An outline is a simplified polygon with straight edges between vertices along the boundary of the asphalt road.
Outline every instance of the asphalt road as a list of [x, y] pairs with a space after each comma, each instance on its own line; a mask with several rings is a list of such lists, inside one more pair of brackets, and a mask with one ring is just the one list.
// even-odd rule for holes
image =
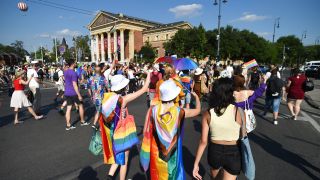
[[[12, 125], [13, 116], [12, 109], [9, 108], [10, 99], [4, 95], [0, 95], [0, 178], [6, 180], [17, 180], [21, 179], [25, 180], [52, 179], [105, 179], [109, 166], [102, 163], [102, 156], [94, 156], [88, 150], [89, 141], [92, 134], [92, 130], [90, 126], [82, 127], [78, 124], [76, 129], [72, 131], [65, 131], [65, 122], [64, 117], [60, 116], [56, 109], [57, 105], [53, 101], [56, 89], [46, 89], [42, 91], [42, 101], [43, 105], [42, 112], [46, 115], [46, 119], [39, 121], [33, 120], [25, 108], [20, 114], [21, 119], [26, 122], [19, 126]], [[271, 113], [264, 117], [260, 116], [263, 101], [259, 100], [255, 107], [255, 111], [258, 124], [257, 129], [249, 136], [256, 165], [256, 179], [270, 180], [281, 179], [299, 180], [316, 179], [320, 179], [320, 133], [310, 123], [310, 117], [320, 119], [320, 114], [319, 110], [312, 111], [316, 116], [301, 116], [298, 121], [286, 119], [289, 113], [286, 107], [282, 104], [280, 109], [281, 115], [278, 126], [274, 126], [271, 121]], [[200, 120], [200, 115], [198, 117], [186, 120], [185, 127], [183, 150], [183, 157], [187, 179], [191, 179], [194, 158], [200, 136], [201, 127]], [[141, 138], [141, 133], [147, 109], [144, 96], [129, 105], [129, 110], [135, 117], [138, 132]], [[130, 154], [130, 160], [127, 178], [140, 180], [145, 179], [145, 175], [139, 165], [138, 148], [133, 148]], [[207, 162], [205, 153], [201, 162], [201, 172], [204, 176], [204, 179], [209, 179], [209, 167]], [[91, 120], [94, 108], [85, 101], [87, 119]], [[74, 112], [72, 118], [75, 122], [78, 118]], [[244, 179], [242, 174], [239, 179]]]

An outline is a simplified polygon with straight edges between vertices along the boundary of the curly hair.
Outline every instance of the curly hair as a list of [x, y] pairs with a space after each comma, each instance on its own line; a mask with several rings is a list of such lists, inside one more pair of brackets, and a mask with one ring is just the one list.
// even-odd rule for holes
[[224, 111], [229, 105], [234, 103], [235, 101], [233, 94], [234, 89], [233, 86], [233, 80], [229, 78], [220, 78], [214, 82], [212, 91], [209, 98], [209, 108], [211, 109], [213, 108], [216, 114], [219, 116], [223, 115]]

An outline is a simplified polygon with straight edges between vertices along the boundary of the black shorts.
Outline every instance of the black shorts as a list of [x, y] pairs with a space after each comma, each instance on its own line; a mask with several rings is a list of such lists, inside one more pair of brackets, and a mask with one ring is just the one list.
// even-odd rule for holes
[[207, 159], [208, 157], [208, 162], [212, 169], [218, 169], [222, 168], [232, 175], [239, 175], [241, 170], [241, 158], [240, 145], [225, 145], [215, 144], [211, 142], [209, 144], [208, 150], [208, 154]]
[[67, 106], [68, 106], [76, 104], [78, 105], [82, 103], [79, 99], [78, 96], [65, 96], [65, 100], [67, 101]]

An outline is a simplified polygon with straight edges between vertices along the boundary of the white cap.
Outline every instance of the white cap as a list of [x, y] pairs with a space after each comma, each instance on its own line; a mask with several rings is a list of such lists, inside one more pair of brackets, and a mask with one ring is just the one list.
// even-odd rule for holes
[[124, 88], [128, 85], [129, 81], [129, 80], [122, 75], [114, 75], [116, 76], [112, 76], [111, 79], [111, 91], [118, 91]]
[[202, 68], [197, 68], [195, 72], [195, 75], [199, 75], [202, 74], [203, 70]]
[[177, 97], [180, 93], [181, 92], [181, 88], [177, 86], [173, 80], [169, 79], [170, 80], [165, 81], [161, 84], [159, 89], [160, 89], [161, 100], [164, 101], [170, 101]]

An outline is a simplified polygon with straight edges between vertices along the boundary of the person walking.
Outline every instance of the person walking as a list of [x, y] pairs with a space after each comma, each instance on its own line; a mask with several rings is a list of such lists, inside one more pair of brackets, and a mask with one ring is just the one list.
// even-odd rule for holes
[[204, 113], [202, 120], [202, 131], [200, 140], [195, 159], [193, 171], [193, 177], [199, 180], [203, 178], [199, 173], [199, 164], [207, 144], [209, 144], [208, 151], [208, 157], [207, 155], [208, 163], [211, 168], [211, 175], [214, 180], [222, 170], [223, 179], [235, 180], [240, 173], [241, 169], [241, 154], [239, 141], [240, 135], [240, 129], [243, 123], [241, 117], [240, 112], [243, 109], [237, 108], [234, 104], [235, 100], [233, 96], [233, 81], [229, 78], [220, 78], [214, 82], [212, 91], [210, 95], [209, 110]]
[[[277, 68], [274, 68], [271, 72], [270, 78], [268, 79], [267, 84], [266, 96], [265, 103], [264, 115], [266, 115], [270, 108], [272, 107], [273, 117], [273, 121], [274, 125], [278, 125], [278, 114], [281, 101], [282, 94], [283, 92], [284, 82], [278, 77], [278, 73]], [[267, 74], [266, 77], [268, 77]]]
[[109, 84], [107, 80], [102, 74], [103, 64], [98, 64], [100, 65], [96, 65], [95, 70], [95, 74], [88, 79], [88, 85], [87, 85], [89, 89], [88, 91], [89, 95], [91, 98], [92, 102], [95, 106], [96, 110], [93, 123], [92, 128], [97, 129], [98, 129], [97, 123], [98, 121], [99, 116], [101, 112], [102, 98], [103, 100], [104, 93], [108, 92], [107, 90]]
[[[30, 77], [27, 81], [22, 80], [25, 73], [25, 71], [21, 70], [17, 72], [13, 81], [14, 87], [14, 91], [11, 98], [10, 107], [14, 108], [14, 125], [20, 124], [24, 122], [23, 121], [19, 121], [18, 115], [19, 109], [21, 109], [23, 107], [27, 107], [28, 110], [34, 118], [35, 120], [39, 120], [43, 118], [43, 115], [37, 115], [34, 111], [30, 102], [24, 92], [25, 85], [27, 85], [30, 83], [31, 79]], [[30, 76], [33, 77], [33, 75]]]
[[206, 85], [207, 80], [206, 76], [203, 72], [203, 69], [202, 68], [198, 68], [195, 70], [194, 77], [194, 90], [195, 92], [199, 97], [201, 99], [203, 95], [207, 94], [209, 91], [208, 87]]
[[54, 101], [57, 102], [57, 100], [60, 96], [62, 100], [64, 96], [65, 87], [64, 89], [64, 82], [63, 69], [62, 71], [61, 66], [58, 66], [53, 76], [53, 78], [56, 84], [58, 89]]
[[129, 65], [129, 68], [127, 70], [127, 75], [130, 82], [129, 83], [129, 93], [132, 93], [136, 91], [136, 82], [135, 73], [136, 73], [133, 65]]
[[143, 133], [144, 131], [144, 137], [140, 154], [140, 161], [145, 171], [146, 171], [150, 168], [150, 179], [177, 179], [181, 180], [185, 179], [183, 160], [182, 142], [183, 140], [184, 122], [185, 118], [189, 118], [197, 116], [201, 110], [201, 106], [199, 98], [193, 91], [192, 94], [196, 100], [196, 109], [184, 109], [175, 104], [175, 99], [178, 98], [181, 91], [181, 88], [175, 83], [173, 79], [170, 79], [163, 82], [159, 87], [161, 96], [160, 97], [161, 102], [154, 106], [150, 107], [147, 113]]
[[259, 74], [258, 69], [259, 68], [256, 67], [252, 68], [252, 72], [249, 75], [248, 80], [247, 84], [248, 82], [248, 86], [250, 90], [254, 90], [258, 88], [259, 87], [259, 83], [261, 78], [260, 72]]
[[292, 117], [291, 117], [293, 120], [297, 120], [297, 118], [300, 112], [300, 106], [304, 98], [304, 95], [305, 93], [303, 89], [303, 84], [307, 79], [307, 77], [301, 73], [299, 69], [297, 67], [293, 72], [293, 76], [292, 76], [288, 78], [288, 82], [286, 86], [287, 90], [287, 105], [291, 113]]
[[148, 94], [148, 107], [151, 107], [149, 106], [154, 105], [154, 102], [153, 102], [156, 95], [157, 83], [162, 80], [162, 74], [160, 72], [159, 66], [160, 65], [156, 64], [153, 66], [153, 70], [151, 74], [149, 87]]
[[91, 124], [84, 120], [84, 114], [83, 99], [80, 93], [80, 91], [78, 85], [78, 80], [77, 75], [74, 69], [75, 69], [75, 61], [72, 59], [66, 60], [69, 67], [64, 73], [65, 81], [65, 99], [67, 102], [67, 109], [65, 114], [66, 122], [66, 129], [67, 131], [76, 128], [75, 126], [71, 124], [71, 113], [72, 105], [77, 104], [79, 109], [80, 120], [81, 122], [81, 126], [85, 126]]
[[101, 115], [99, 120], [101, 132], [102, 141], [104, 156], [104, 164], [111, 164], [108, 174], [108, 179], [114, 179], [114, 175], [120, 164], [120, 180], [125, 180], [126, 175], [127, 171], [127, 167], [130, 148], [124, 151], [116, 152], [114, 144], [115, 130], [119, 122], [120, 118], [125, 119], [128, 115], [128, 111], [127, 107], [130, 102], [136, 99], [142, 95], [147, 92], [150, 81], [150, 74], [147, 75], [146, 81], [143, 87], [139, 90], [133, 93], [129, 94], [125, 94], [125, 91], [129, 83], [129, 79], [126, 78], [122, 75], [118, 74], [111, 77], [110, 85], [111, 87], [111, 92], [105, 93], [102, 102], [102, 109]]
[[33, 104], [33, 108], [36, 114], [40, 114], [41, 102], [41, 97], [40, 86], [39, 81], [40, 83], [38, 76], [39, 78], [37, 71], [37, 62], [36, 62], [32, 64], [32, 67], [27, 70], [27, 78], [30, 79], [29, 87], [32, 93], [33, 93], [34, 99], [32, 103]]

